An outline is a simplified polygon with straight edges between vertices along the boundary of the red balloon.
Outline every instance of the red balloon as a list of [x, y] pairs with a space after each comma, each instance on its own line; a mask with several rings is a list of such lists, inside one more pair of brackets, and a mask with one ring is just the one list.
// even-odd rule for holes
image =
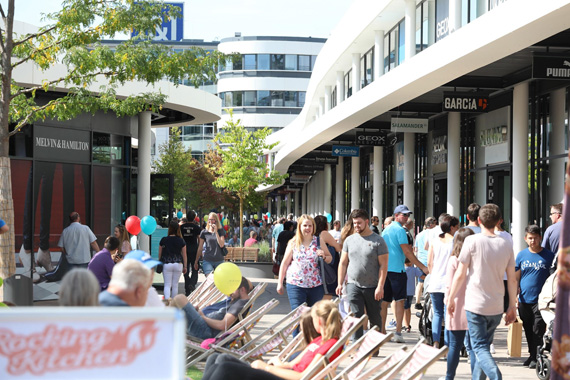
[[228, 231], [229, 229], [229, 225], [224, 225], [223, 227], [225, 231]]
[[141, 231], [140, 220], [141, 219], [136, 216], [133, 215], [126, 219], [125, 226], [127, 230], [127, 231], [133, 235], [138, 235]]
[[198, 224], [200, 222], [200, 218], [197, 216], [195, 219], [195, 220]]
[[269, 217], [265, 214], [264, 213], [263, 218], [267, 220], [268, 218]]

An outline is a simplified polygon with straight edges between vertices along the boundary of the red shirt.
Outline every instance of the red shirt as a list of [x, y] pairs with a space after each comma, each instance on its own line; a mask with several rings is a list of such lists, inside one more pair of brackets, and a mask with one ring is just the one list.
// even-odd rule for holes
[[[302, 372], [310, 365], [314, 358], [317, 354], [326, 355], [329, 350], [333, 345], [337, 343], [338, 339], [334, 338], [330, 339], [323, 343], [321, 341], [322, 337], [320, 336], [312, 341], [309, 345], [307, 350], [304, 355], [299, 362], [292, 369], [298, 372]], [[342, 351], [342, 346], [331, 356], [330, 361], [331, 361], [338, 357]]]

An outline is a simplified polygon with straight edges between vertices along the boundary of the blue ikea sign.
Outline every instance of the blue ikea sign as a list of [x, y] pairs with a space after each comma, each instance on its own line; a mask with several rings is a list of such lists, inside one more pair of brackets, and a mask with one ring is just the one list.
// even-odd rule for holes
[[332, 148], [332, 156], [349, 157], [358, 157], [360, 148], [357, 146], [351, 146], [333, 145]]
[[[153, 41], [181, 41], [183, 38], [183, 23], [184, 7], [184, 3], [174, 2], [169, 2], [164, 4], [174, 6], [180, 8], [180, 18], [163, 19], [163, 22], [161, 26], [156, 28], [156, 32]], [[138, 35], [139, 31], [132, 31], [131, 37]], [[166, 12], [166, 7], [162, 9]]]

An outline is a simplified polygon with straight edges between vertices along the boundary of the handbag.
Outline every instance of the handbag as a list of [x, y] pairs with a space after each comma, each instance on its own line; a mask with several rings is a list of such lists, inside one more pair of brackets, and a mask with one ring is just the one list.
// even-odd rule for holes
[[[332, 254], [333, 261], [329, 264], [326, 263], [322, 257], [318, 257], [319, 267], [321, 275], [323, 286], [326, 294], [334, 294], [338, 278], [337, 270], [335, 270], [335, 256], [336, 255]], [[317, 236], [317, 244], [319, 250], [320, 248], [319, 239]]]

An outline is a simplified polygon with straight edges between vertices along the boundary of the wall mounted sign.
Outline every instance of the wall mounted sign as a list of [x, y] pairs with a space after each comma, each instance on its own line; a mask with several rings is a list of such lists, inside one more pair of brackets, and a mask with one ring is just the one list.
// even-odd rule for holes
[[310, 176], [306, 175], [298, 175], [294, 174], [289, 177], [289, 182], [292, 183], [302, 183], [300, 184], [308, 183], [310, 179]]
[[470, 92], [444, 92], [442, 109], [443, 111], [456, 112], [471, 113], [486, 112], [489, 105], [489, 97], [487, 94]]
[[360, 148], [357, 146], [351, 146], [333, 145], [332, 148], [332, 156], [347, 157], [358, 157]]
[[[164, 5], [171, 5], [180, 8], [180, 17], [177, 18], [163, 19], [163, 22], [161, 26], [156, 28], [156, 32], [153, 40], [158, 41], [181, 41], [183, 38], [183, 28], [184, 2], [168, 2]], [[139, 31], [134, 31], [131, 33], [131, 37], [138, 35]]]
[[395, 176], [396, 176], [395, 180], [396, 182], [400, 182], [404, 180], [404, 143], [403, 141], [398, 143], [395, 146], [396, 162], [395, 167], [396, 165]]
[[338, 157], [318, 157], [318, 156], [314, 158], [314, 159], [316, 163], [333, 164], [338, 164]]
[[433, 140], [433, 148], [432, 161], [432, 165], [439, 165], [447, 163], [447, 158], [448, 154], [447, 149], [447, 137], [445, 134], [444, 136], [434, 137]]
[[34, 157], [37, 159], [43, 159], [68, 162], [87, 163], [91, 161], [91, 135], [89, 131], [77, 130], [59, 127], [51, 127], [35, 125], [33, 130], [34, 136]]
[[484, 147], [506, 143], [508, 140], [508, 130], [507, 126], [496, 126], [498, 127], [489, 128], [481, 131], [480, 136], [480, 146]]
[[361, 146], [386, 146], [393, 145], [397, 142], [397, 138], [388, 139], [388, 130], [381, 130], [377, 132], [363, 132], [356, 130], [355, 144]]
[[409, 118], [395, 117], [391, 117], [391, 132], [420, 133], [428, 133], [428, 119]]
[[449, 35], [449, 1], [443, 0], [436, 0], [436, 37], [435, 41], [438, 41]]
[[535, 56], [533, 58], [532, 74], [533, 78], [544, 79], [555, 79], [559, 80], [570, 79], [570, 56]]

